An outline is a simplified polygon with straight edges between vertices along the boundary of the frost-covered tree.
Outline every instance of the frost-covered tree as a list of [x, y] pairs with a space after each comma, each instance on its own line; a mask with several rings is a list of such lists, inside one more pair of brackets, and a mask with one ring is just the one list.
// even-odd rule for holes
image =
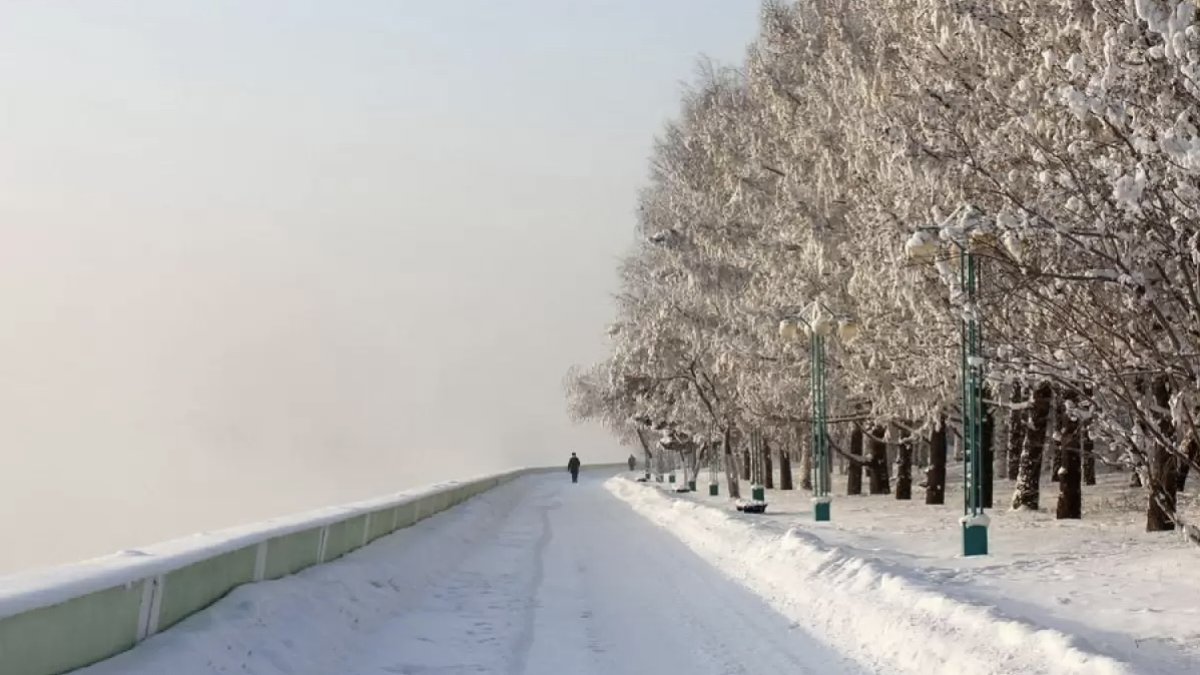
[[[808, 0], [764, 3], [761, 32], [739, 70], [706, 65], [656, 144], [637, 224], [641, 240], [625, 261], [612, 356], [577, 379], [575, 409], [626, 434], [656, 425], [721, 445], [736, 495], [736, 438], [775, 438], [808, 422], [806, 345], [779, 339], [777, 323], [812, 306], [858, 328], [854, 341], [829, 341], [830, 412], [860, 426], [850, 454], [870, 470], [872, 492], [888, 487], [886, 428], [896, 428], [890, 443], [940, 438], [959, 420], [959, 331], [965, 317], [982, 323], [989, 406], [1007, 408], [1007, 474], [1017, 479], [1014, 507], [1037, 508], [1043, 449], [1062, 459], [1060, 513], [1075, 518], [1078, 486], [1097, 461], [1131, 467], [1147, 489], [1147, 529], [1175, 527], [1175, 494], [1200, 457], [1197, 429], [1200, 341], [1200, 120], [1196, 119], [1200, 49], [1195, 3], [1175, 0], [993, 0]], [[982, 279], [974, 299], [961, 286], [960, 251], [974, 255]], [[1048, 428], [1054, 392], [1060, 392], [1056, 432]], [[926, 498], [941, 499], [935, 480]]]

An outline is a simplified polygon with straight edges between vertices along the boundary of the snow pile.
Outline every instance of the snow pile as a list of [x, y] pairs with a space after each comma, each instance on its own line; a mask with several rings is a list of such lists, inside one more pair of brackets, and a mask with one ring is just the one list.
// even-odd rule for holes
[[772, 606], [836, 649], [879, 673], [991, 673], [1116, 675], [1136, 672], [1128, 664], [1089, 651], [1087, 646], [1065, 633], [1002, 617], [993, 609], [952, 598], [922, 576], [824, 544], [818, 537], [794, 528], [781, 533], [768, 526], [690, 500], [672, 499], [661, 492], [618, 478], [607, 481], [606, 487], [644, 516], [667, 529], [710, 562], [767, 599]]
[[[1082, 520], [1057, 520], [1053, 512], [1055, 484], [1043, 475], [1042, 510], [1011, 511], [1004, 507], [989, 511], [990, 555], [970, 558], [961, 557], [962, 464], [949, 466], [944, 506], [925, 505], [923, 499], [897, 500], [893, 494], [844, 496], [834, 499], [832, 522], [813, 523], [807, 491], [768, 491], [773, 508], [754, 522], [782, 537], [793, 526], [817, 536], [824, 544], [888, 569], [900, 568], [904, 577], [920, 579], [962, 603], [992, 607], [1000, 615], [1074, 636], [1091, 651], [1129, 664], [1139, 673], [1200, 672], [1200, 610], [1194, 602], [1200, 595], [1200, 576], [1195, 573], [1198, 550], [1182, 536], [1168, 532], [1146, 532], [1145, 488], [1129, 486], [1128, 472], [1100, 470], [1097, 485], [1084, 487]], [[994, 487], [998, 506], [1003, 506], [1016, 486], [998, 470]], [[1199, 501], [1192, 490], [1178, 494], [1181, 513], [1194, 516]], [[693, 495], [692, 500], [723, 509], [728, 507], [721, 499]]]

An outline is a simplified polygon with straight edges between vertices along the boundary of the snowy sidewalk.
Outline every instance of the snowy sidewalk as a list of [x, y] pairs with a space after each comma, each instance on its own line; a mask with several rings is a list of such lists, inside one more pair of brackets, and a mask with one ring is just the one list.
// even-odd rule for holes
[[639, 516], [603, 488], [603, 479], [585, 475], [578, 486], [555, 474], [522, 478], [335, 561], [281, 580], [241, 587], [207, 610], [121, 656], [79, 672], [85, 675], [198, 675], [225, 671], [266, 675], [387, 675], [428, 673], [601, 674], [686, 672], [690, 675], [777, 672], [852, 673], [861, 671], [769, 607], [765, 600], [727, 578], [669, 534]]
[[[765, 517], [734, 513], [727, 499], [695, 494], [678, 495], [621, 479], [610, 480], [607, 487], [721, 569], [771, 601], [778, 611], [805, 622], [812, 632], [838, 650], [886, 672], [1077, 673], [1200, 673], [1200, 579], [1196, 573], [1197, 550], [1174, 535], [1141, 533], [1140, 511], [1120, 503], [1128, 497], [1113, 475], [1087, 491], [1084, 521], [1055, 521], [1052, 514], [997, 511], [992, 530], [993, 555], [969, 559], [958, 557], [959, 535], [954, 507], [897, 501], [891, 496], [835, 498], [833, 523], [813, 523], [807, 492], [768, 492], [769, 512]], [[961, 504], [961, 495], [952, 482], [947, 504]], [[998, 500], [1005, 497], [1003, 482], [997, 486]]]

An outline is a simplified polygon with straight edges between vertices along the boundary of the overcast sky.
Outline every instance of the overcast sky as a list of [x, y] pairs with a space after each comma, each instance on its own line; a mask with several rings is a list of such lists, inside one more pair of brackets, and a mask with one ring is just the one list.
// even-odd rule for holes
[[757, 25], [755, 0], [352, 0], [183, 0], [35, 2], [0, 1], [0, 515], [0, 570], [70, 560], [174, 536], [515, 465], [559, 463], [574, 449], [587, 461], [620, 459], [624, 454], [601, 430], [570, 426], [560, 385], [566, 367], [602, 357], [617, 258], [632, 241], [635, 199], [653, 137], [676, 109], [681, 81], [689, 79], [700, 52], [726, 62], [739, 60]]

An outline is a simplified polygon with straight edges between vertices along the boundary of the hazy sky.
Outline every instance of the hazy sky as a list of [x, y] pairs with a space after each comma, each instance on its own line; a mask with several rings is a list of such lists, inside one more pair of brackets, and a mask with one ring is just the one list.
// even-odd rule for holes
[[689, 78], [701, 51], [723, 61], [739, 60], [756, 27], [756, 0], [324, 0], [182, 0], [39, 2], [0, 0], [0, 542], [0, 570], [67, 560], [197, 531], [513, 465], [559, 463], [573, 449], [587, 461], [620, 459], [623, 453], [602, 431], [569, 425], [560, 388], [565, 368], [601, 357], [616, 258], [632, 240], [634, 204], [653, 136], [677, 107], [680, 82]]

